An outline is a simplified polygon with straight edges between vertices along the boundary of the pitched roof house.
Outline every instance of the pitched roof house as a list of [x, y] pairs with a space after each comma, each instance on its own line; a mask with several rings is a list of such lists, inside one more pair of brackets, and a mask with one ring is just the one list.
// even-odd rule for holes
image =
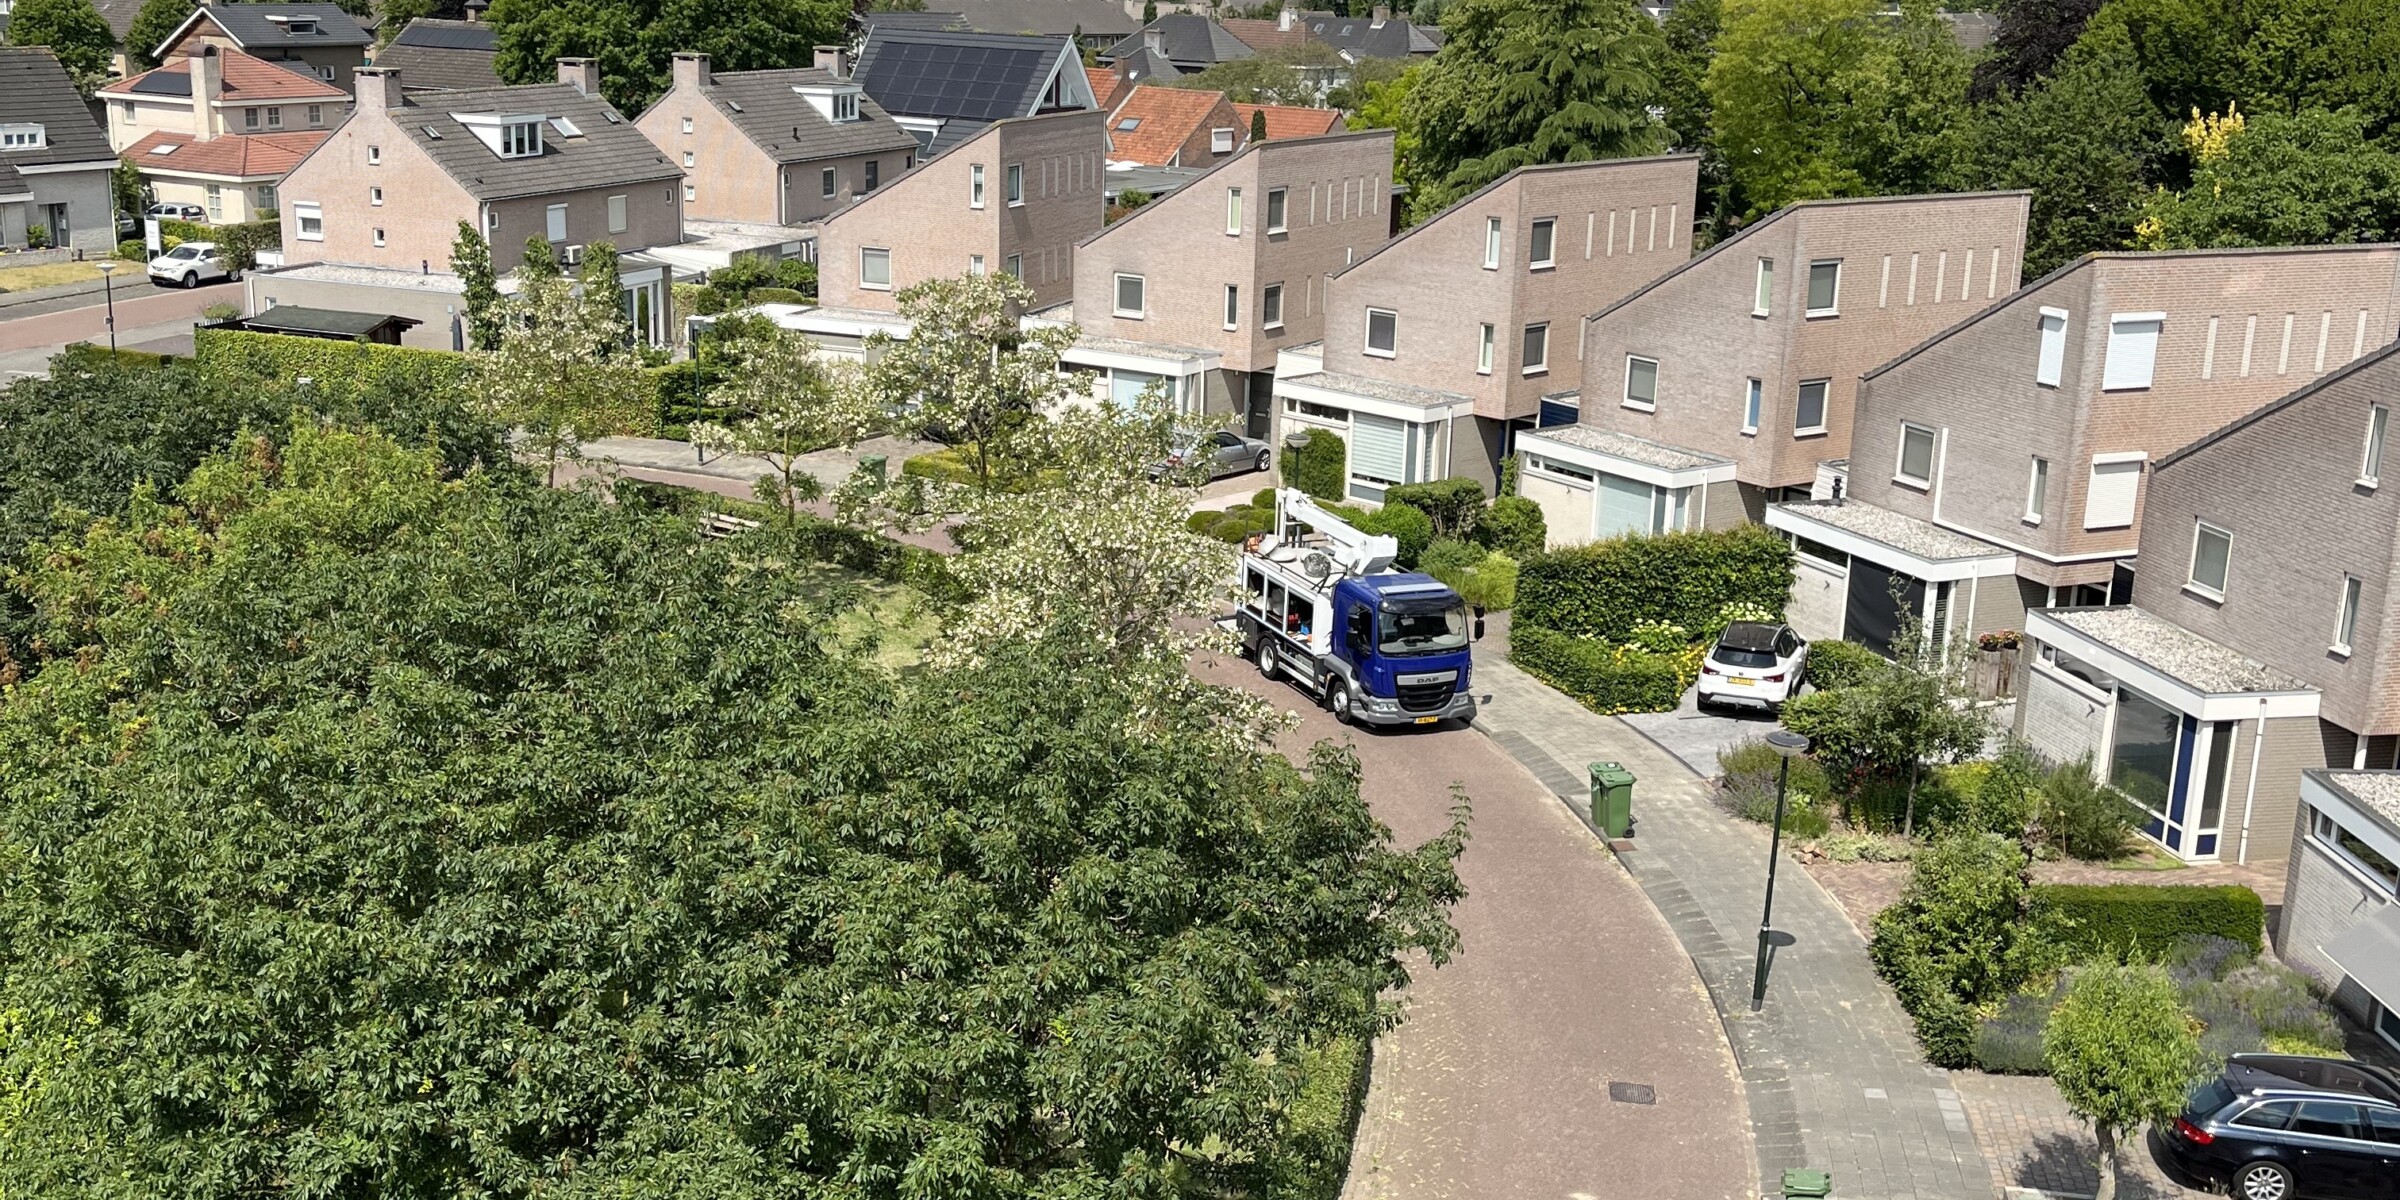
[[1253, 50], [1261, 53], [1297, 49], [1306, 45], [1312, 40], [1299, 14], [1288, 8], [1281, 11], [1277, 19], [1226, 18], [1218, 22], [1223, 28]]
[[999, 120], [1094, 108], [1099, 106], [1073, 43], [1067, 38], [1022, 37], [906, 29], [874, 24], [870, 29], [851, 76], [880, 108], [918, 138], [921, 158], [941, 154]]
[[1417, 25], [1403, 17], [1394, 16], [1388, 6], [1376, 5], [1367, 16], [1347, 17], [1327, 12], [1305, 12], [1300, 21], [1312, 37], [1333, 47], [1352, 63], [1364, 58], [1403, 58], [1429, 56], [1438, 51], [1444, 39], [1438, 26]]
[[1112, 112], [1118, 103], [1131, 89], [1132, 85], [1107, 68], [1087, 67], [1084, 72], [1094, 93], [1096, 107], [1104, 112]]
[[1081, 45], [1095, 47], [1108, 45], [1131, 33], [1140, 23], [1114, 0], [935, 0], [935, 6], [956, 16], [958, 26], [977, 33], [1075, 38]]
[[100, 128], [56, 56], [44, 47], [0, 47], [0, 246], [25, 247], [33, 226], [42, 226], [49, 244], [101, 252], [116, 244], [109, 176], [117, 162]]
[[599, 95], [597, 62], [570, 58], [559, 62], [561, 83], [485, 89], [407, 93], [402, 76], [383, 68], [364, 68], [355, 114], [289, 173], [281, 191], [286, 269], [249, 277], [253, 311], [280, 304], [403, 316], [423, 323], [406, 335], [411, 344], [452, 345], [462, 284], [446, 270], [461, 221], [484, 232], [495, 271], [505, 274], [520, 264], [529, 238], [545, 238], [572, 265], [590, 243], [610, 242], [621, 252], [620, 277], [628, 312], [643, 338], [666, 340], [668, 266], [639, 252], [682, 241], [682, 170]]
[[1283, 139], [1321, 136], [1342, 131], [1346, 127], [1340, 110], [1282, 105], [1250, 104], [1235, 102], [1233, 106], [1245, 136], [1253, 129], [1255, 114], [1265, 113], [1265, 136], [1271, 139]]
[[1159, 167], [1206, 167], [1235, 153], [1247, 140], [1248, 125], [1221, 92], [1137, 85], [1121, 100], [1108, 118], [1109, 161]]
[[334, 3], [213, 3], [200, 6], [151, 53], [159, 60], [193, 54], [204, 46], [239, 51], [267, 61], [284, 62], [349, 92], [353, 71], [364, 64], [374, 38], [347, 13]]
[[1101, 58], [1113, 62], [1145, 53], [1166, 59], [1182, 72], [1195, 72], [1222, 62], [1253, 57], [1253, 48], [1220, 24], [1200, 14], [1163, 14], [1133, 35], [1102, 51]]
[[816, 221], [897, 178], [915, 164], [919, 141], [864, 94], [856, 79], [837, 75], [838, 52], [820, 51], [822, 67], [731, 73], [711, 73], [708, 56], [688, 53], [674, 56], [672, 87], [634, 122], [641, 132], [676, 159], [686, 177], [685, 218], [793, 226]]
[[408, 90], [450, 90], [504, 86], [496, 72], [497, 30], [481, 21], [455, 21], [416, 17], [375, 56], [375, 65], [401, 72]]

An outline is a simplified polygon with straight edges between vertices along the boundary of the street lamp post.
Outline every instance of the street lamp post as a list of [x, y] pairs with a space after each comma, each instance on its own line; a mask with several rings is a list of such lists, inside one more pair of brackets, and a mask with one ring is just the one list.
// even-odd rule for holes
[[106, 302], [106, 323], [112, 356], [117, 352], [117, 345], [113, 309], [113, 273], [119, 264], [113, 260], [103, 260], [97, 264], [103, 276]]
[[1762, 1007], [1768, 979], [1770, 946], [1774, 935], [1772, 927], [1772, 907], [1780, 847], [1781, 828], [1785, 813], [1789, 766], [1792, 759], [1806, 753], [1810, 743], [1805, 736], [1783, 729], [1778, 729], [1768, 733], [1765, 739], [1781, 758], [1778, 770], [1777, 796], [1767, 872], [1764, 907], [1758, 933], [1751, 1010], [1757, 1013]]

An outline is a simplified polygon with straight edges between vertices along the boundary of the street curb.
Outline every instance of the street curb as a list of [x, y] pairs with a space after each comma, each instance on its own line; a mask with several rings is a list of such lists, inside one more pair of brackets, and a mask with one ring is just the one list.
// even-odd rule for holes
[[108, 278], [104, 278], [18, 292], [0, 292], [0, 319], [5, 319], [10, 309], [38, 304], [46, 301], [102, 294], [109, 288]]

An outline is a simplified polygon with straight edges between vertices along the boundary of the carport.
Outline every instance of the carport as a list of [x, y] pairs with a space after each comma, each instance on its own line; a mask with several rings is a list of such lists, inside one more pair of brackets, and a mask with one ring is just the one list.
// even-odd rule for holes
[[1978, 608], [2010, 609], [2016, 601], [2016, 556], [2010, 551], [1909, 516], [1851, 499], [1783, 503], [1767, 508], [1766, 524], [1793, 537], [1797, 554], [1789, 620], [1804, 637], [1854, 641], [1888, 655], [1907, 617], [1920, 621], [1928, 647], [1976, 630]]

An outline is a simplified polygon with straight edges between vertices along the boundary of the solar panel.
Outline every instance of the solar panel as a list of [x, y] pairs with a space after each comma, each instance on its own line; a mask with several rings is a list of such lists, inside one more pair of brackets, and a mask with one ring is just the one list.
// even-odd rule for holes
[[430, 27], [412, 23], [395, 39], [394, 44], [441, 49], [496, 51], [496, 33], [490, 27], [467, 29], [445, 27]]
[[191, 95], [191, 81], [188, 73], [154, 72], [138, 80], [130, 90], [137, 94], [187, 97]]

